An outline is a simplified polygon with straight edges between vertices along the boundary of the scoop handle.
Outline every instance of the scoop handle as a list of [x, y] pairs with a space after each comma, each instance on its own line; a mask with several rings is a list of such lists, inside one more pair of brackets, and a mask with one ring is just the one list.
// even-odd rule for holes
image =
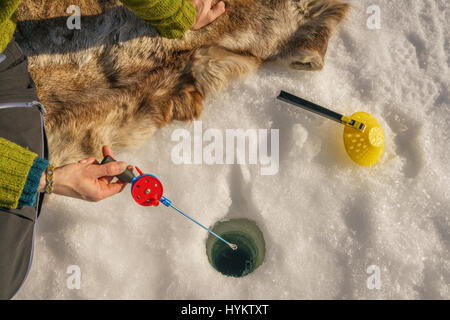
[[[128, 183], [131, 183], [135, 176], [132, 172], [131, 170], [127, 169], [124, 172], [116, 176], [120, 181]], [[106, 156], [105, 156], [101, 163], [101, 164], [105, 164], [111, 162], [115, 162], [116, 160], [110, 156], [108, 155]]]
[[280, 100], [302, 108], [337, 122], [342, 123], [342, 119], [343, 115], [311, 102], [289, 93], [282, 90], [277, 98]]

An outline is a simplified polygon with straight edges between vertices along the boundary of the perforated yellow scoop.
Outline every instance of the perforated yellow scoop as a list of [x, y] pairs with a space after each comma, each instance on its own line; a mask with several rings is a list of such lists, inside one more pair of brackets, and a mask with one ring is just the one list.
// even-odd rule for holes
[[362, 131], [354, 128], [351, 126], [345, 126], [343, 135], [344, 145], [347, 153], [352, 160], [358, 164], [364, 166], [369, 166], [375, 164], [380, 158], [384, 150], [384, 134], [377, 120], [369, 114], [364, 112], [358, 112], [349, 117], [366, 125]]
[[293, 95], [282, 90], [278, 99], [310, 111], [345, 125], [343, 137], [346, 151], [350, 158], [359, 165], [368, 166], [375, 164], [380, 158], [384, 150], [384, 136], [383, 131], [377, 120], [369, 114], [364, 112], [355, 113], [351, 117], [345, 116], [301, 98]]

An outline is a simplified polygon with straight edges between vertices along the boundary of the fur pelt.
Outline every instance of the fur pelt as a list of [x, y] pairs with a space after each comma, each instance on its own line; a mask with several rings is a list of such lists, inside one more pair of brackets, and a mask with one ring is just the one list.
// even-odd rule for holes
[[[225, 87], [230, 79], [245, 75], [253, 71], [266, 61], [279, 59], [292, 68], [302, 70], [322, 70], [329, 37], [348, 10], [349, 4], [336, 0], [226, 0], [226, 13], [209, 26], [195, 32], [189, 31], [180, 39], [167, 39], [162, 37], [149, 25], [117, 1], [93, 0], [24, 0], [18, 10], [18, 29], [16, 39], [29, 58], [29, 70], [38, 90], [38, 95], [48, 112], [45, 117], [52, 162], [58, 165], [90, 156], [101, 158], [101, 145], [111, 145], [114, 151], [134, 146], [139, 146], [153, 134], [155, 130], [175, 120], [187, 121], [198, 118], [202, 111], [202, 100], [209, 94]], [[65, 24], [71, 13], [65, 13], [70, 4], [81, 8], [81, 30], [70, 30]]]

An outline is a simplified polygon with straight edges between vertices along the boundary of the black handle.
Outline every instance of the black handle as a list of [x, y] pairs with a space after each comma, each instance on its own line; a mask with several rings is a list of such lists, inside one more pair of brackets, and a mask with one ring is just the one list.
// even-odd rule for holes
[[337, 122], [342, 123], [341, 119], [342, 115], [333, 111], [311, 102], [291, 94], [284, 91], [281, 91], [279, 96], [277, 97], [278, 99], [302, 108], [312, 112], [328, 118]]
[[[127, 168], [124, 172], [116, 176], [120, 181], [124, 182], [131, 183], [133, 179], [135, 176], [132, 172], [132, 171]], [[111, 162], [115, 162], [116, 160], [110, 156], [108, 155], [106, 156], [105, 156], [101, 163], [101, 164], [105, 164]]]

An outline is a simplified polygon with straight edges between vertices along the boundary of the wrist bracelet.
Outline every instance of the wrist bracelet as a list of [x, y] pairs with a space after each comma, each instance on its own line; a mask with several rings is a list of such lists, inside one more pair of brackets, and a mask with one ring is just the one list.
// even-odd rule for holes
[[45, 193], [49, 194], [53, 192], [53, 185], [54, 169], [55, 169], [53, 165], [49, 164], [45, 171], [46, 179]]

